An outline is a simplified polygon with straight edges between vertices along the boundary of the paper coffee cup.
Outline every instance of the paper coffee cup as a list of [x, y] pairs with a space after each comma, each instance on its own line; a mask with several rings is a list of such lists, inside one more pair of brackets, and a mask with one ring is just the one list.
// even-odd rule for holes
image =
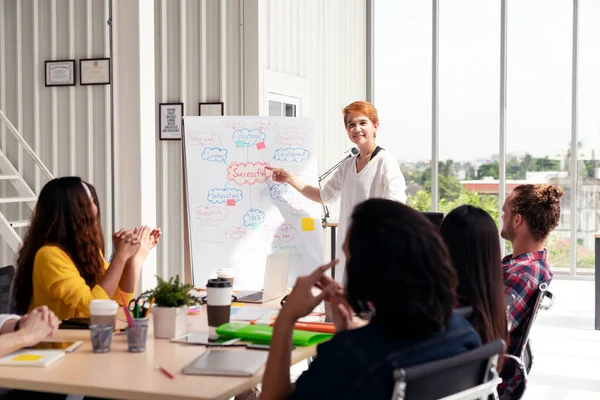
[[217, 278], [220, 278], [229, 280], [232, 284], [233, 286], [234, 282], [235, 272], [233, 268], [219, 268], [217, 271]]
[[206, 299], [207, 305], [207, 315], [209, 330], [209, 338], [214, 339], [218, 336], [216, 333], [216, 328], [223, 324], [228, 323], [230, 319], [232, 287], [232, 283], [228, 279], [220, 278], [215, 279], [210, 279], [207, 283], [206, 287], [207, 295]]
[[112, 325], [114, 329], [115, 324], [116, 316], [118, 308], [119, 307], [117, 302], [113, 300], [92, 300], [89, 305], [90, 313], [90, 325]]

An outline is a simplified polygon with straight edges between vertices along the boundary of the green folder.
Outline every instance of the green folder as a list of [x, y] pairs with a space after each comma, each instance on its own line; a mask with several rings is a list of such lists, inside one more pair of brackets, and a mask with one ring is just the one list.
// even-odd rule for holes
[[[273, 328], [266, 325], [255, 325], [245, 324], [227, 323], [220, 326], [216, 329], [216, 333], [221, 336], [239, 338], [243, 340], [261, 343], [270, 343], [273, 332]], [[328, 340], [333, 336], [332, 334], [297, 330], [293, 330], [292, 339], [292, 344], [296, 346], [308, 346], [315, 345]]]

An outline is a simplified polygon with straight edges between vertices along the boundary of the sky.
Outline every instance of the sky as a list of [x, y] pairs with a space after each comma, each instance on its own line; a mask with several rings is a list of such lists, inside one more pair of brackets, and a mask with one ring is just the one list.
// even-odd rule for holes
[[[527, 152], [536, 157], [552, 156], [569, 148], [571, 136], [571, 116], [573, 9], [573, 0], [520, 0], [509, 4], [507, 15], [507, 152]], [[500, 0], [439, 0], [439, 151], [441, 160], [469, 161], [490, 159], [499, 150], [500, 46]], [[378, 143], [390, 151], [401, 161], [431, 160], [431, 73], [432, 2], [428, 0], [376, 0], [375, 5], [375, 104], [379, 113]], [[596, 157], [600, 158], [600, 26], [600, 0], [579, 0], [579, 66], [578, 129], [583, 151], [595, 149]]]

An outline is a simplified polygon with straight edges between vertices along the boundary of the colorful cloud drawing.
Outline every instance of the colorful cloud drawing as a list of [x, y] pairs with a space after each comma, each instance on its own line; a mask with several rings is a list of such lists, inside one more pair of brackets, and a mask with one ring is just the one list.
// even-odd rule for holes
[[235, 240], [245, 238], [248, 232], [246, 227], [242, 226], [233, 226], [231, 227], [226, 228], [225, 232], [225, 236], [228, 240], [229, 239]]
[[310, 157], [310, 153], [308, 150], [301, 148], [280, 148], [275, 150], [273, 158], [278, 161], [289, 162], [293, 162], [300, 163], [309, 159]]
[[243, 217], [243, 221], [245, 226], [250, 226], [253, 224], [259, 224], [259, 225], [263, 223], [265, 219], [265, 214], [261, 211], [257, 209], [250, 209]]
[[274, 242], [289, 242], [293, 240], [297, 234], [297, 230], [290, 225], [292, 224], [286, 223], [280, 226], [276, 231], [273, 236]]
[[187, 134], [187, 140], [190, 145], [194, 146], [205, 147], [210, 146], [214, 146], [222, 142], [220, 136], [212, 132], [191, 132]]
[[218, 206], [196, 206], [195, 213], [196, 219], [200, 219], [204, 221], [224, 221], [229, 212], [226, 208]]
[[228, 150], [214, 147], [209, 147], [211, 148], [205, 148], [202, 154], [201, 155], [202, 159], [213, 162], [225, 162], [227, 158], [227, 156]]
[[252, 185], [256, 183], [264, 183], [267, 178], [267, 173], [265, 167], [269, 166], [269, 164], [264, 162], [253, 162], [243, 163], [233, 162], [228, 166], [227, 175], [227, 179], [233, 181], [241, 186], [245, 184]]
[[275, 200], [279, 200], [285, 202], [298, 196], [298, 192], [289, 185], [277, 183], [272, 185], [269, 189], [271, 199]]
[[309, 135], [305, 133], [301, 132], [286, 131], [278, 134], [277, 139], [278, 142], [289, 146], [300, 146], [309, 142], [311, 139]]
[[232, 188], [224, 188], [226, 189], [218, 188], [208, 190], [207, 200], [213, 204], [222, 204], [226, 203], [228, 199], [235, 199], [237, 203], [243, 199], [243, 194], [240, 189]]
[[258, 143], [265, 141], [266, 137], [265, 133], [258, 129], [250, 129], [244, 128], [233, 131], [232, 140], [235, 143], [240, 142], [244, 142], [246, 147], [254, 146]]

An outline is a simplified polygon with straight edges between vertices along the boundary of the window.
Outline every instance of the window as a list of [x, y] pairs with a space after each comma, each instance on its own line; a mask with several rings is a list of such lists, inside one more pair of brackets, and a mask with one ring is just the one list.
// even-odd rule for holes
[[561, 205], [562, 218], [558, 226], [551, 234], [546, 245], [548, 251], [548, 261], [554, 272], [568, 273], [571, 262], [571, 227], [570, 204], [571, 200], [570, 179], [571, 100], [572, 20], [572, 2], [563, 0], [522, 0], [511, 5], [507, 25], [507, 132], [506, 190], [507, 194], [523, 179], [528, 183], [552, 183], [560, 185], [565, 191]]
[[439, 196], [438, 210], [446, 213], [463, 204], [469, 204], [485, 209], [499, 225], [499, 209], [498, 204], [499, 184], [498, 177], [500, 54], [500, 3], [476, 0], [442, 0], [439, 4]]
[[280, 117], [297, 117], [297, 108], [299, 103], [299, 99], [297, 98], [269, 93], [269, 116]]
[[596, 160], [600, 155], [600, 78], [597, 73], [600, 69], [600, 26], [597, 22], [600, 18], [600, 3], [596, 0], [579, 0], [579, 61], [578, 76], [579, 80], [578, 89], [578, 145], [579, 149], [578, 160], [577, 190], [578, 194], [577, 237], [577, 274], [593, 274], [594, 260], [594, 234], [600, 230], [599, 206], [600, 182], [600, 163]]
[[429, 1], [398, 0], [375, 3], [375, 44], [374, 103], [378, 111], [380, 123], [377, 138], [378, 144], [390, 151], [398, 159], [407, 183], [408, 204], [422, 211], [430, 210], [431, 206], [431, 73], [431, 23], [432, 5]]

